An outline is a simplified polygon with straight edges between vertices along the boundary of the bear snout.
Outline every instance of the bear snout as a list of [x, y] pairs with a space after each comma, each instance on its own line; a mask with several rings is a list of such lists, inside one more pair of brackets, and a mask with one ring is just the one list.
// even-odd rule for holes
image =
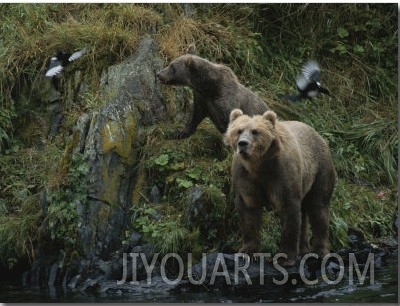
[[167, 85], [172, 84], [171, 80], [168, 76], [168, 71], [167, 73], [166, 69], [164, 69], [156, 73], [156, 76], [162, 84]]
[[249, 153], [249, 148], [250, 142], [248, 140], [244, 139], [239, 139], [239, 140], [237, 144], [237, 149], [238, 153], [242, 155], [246, 155], [246, 157]]
[[246, 140], [240, 140], [238, 143], [239, 148], [244, 148], [248, 146], [249, 142]]
[[162, 74], [162, 71], [160, 71], [156, 73], [156, 77], [160, 80], [161, 83], [165, 84], [166, 82]]

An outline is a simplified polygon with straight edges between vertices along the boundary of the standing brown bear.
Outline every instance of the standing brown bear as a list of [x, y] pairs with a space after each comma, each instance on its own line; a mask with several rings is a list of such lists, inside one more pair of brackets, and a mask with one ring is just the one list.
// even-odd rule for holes
[[317, 254], [324, 255], [329, 252], [328, 229], [329, 205], [335, 183], [335, 171], [328, 145], [320, 135], [311, 127], [303, 123], [295, 121], [278, 121], [276, 115], [273, 111], [267, 111], [262, 115], [251, 117], [244, 115], [240, 109], [234, 109], [230, 115], [230, 122], [224, 141], [233, 148], [234, 153], [231, 171], [235, 194], [235, 204], [239, 217], [244, 238], [244, 242], [239, 252], [250, 254], [261, 252], [261, 242], [260, 231], [262, 223], [262, 207], [266, 204], [272, 205], [279, 215], [282, 229], [281, 233], [280, 252], [286, 254], [287, 258], [278, 262], [285, 266], [295, 265], [297, 255], [309, 252], [310, 245], [307, 235], [307, 219], [309, 219], [313, 235], [312, 248]]
[[226, 66], [213, 63], [196, 55], [196, 50], [194, 45], [190, 45], [186, 53], [174, 60], [165, 68], [156, 74], [161, 83], [168, 85], [188, 86], [192, 88], [194, 97], [193, 108], [191, 112], [189, 120], [183, 130], [177, 133], [175, 138], [186, 138], [193, 134], [198, 126], [204, 118], [209, 117], [214, 124], [221, 133], [225, 133], [229, 122], [229, 114], [233, 109], [238, 108], [248, 115], [261, 114], [269, 109], [264, 101], [239, 82], [232, 70]]

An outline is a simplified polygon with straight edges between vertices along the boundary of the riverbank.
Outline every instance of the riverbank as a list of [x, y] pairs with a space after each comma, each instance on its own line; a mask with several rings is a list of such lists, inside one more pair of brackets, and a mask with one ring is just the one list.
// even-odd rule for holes
[[301, 282], [296, 285], [290, 284], [286, 286], [249, 286], [245, 290], [230, 288], [210, 290], [186, 290], [174, 291], [162, 290], [156, 291], [134, 290], [135, 285], [129, 285], [132, 292], [86, 292], [58, 289], [23, 287], [19, 284], [2, 281], [0, 285], [0, 302], [11, 303], [24, 303], [28, 302], [41, 303], [124, 303], [128, 302], [133, 303], [213, 303], [234, 302], [238, 303], [271, 302], [288, 303], [292, 302], [305, 303], [315, 302], [344, 303], [398, 303], [398, 265], [397, 258], [390, 257], [384, 259], [380, 265], [375, 267], [374, 284], [369, 277], [361, 284], [357, 281], [350, 285], [347, 278], [334, 285], [322, 282], [317, 285], [307, 285]]

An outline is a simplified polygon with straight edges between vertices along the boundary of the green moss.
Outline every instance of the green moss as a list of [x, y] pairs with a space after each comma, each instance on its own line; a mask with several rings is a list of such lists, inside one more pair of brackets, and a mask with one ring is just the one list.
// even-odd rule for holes
[[100, 173], [104, 187], [99, 196], [100, 199], [111, 205], [115, 205], [116, 199], [118, 199], [118, 195], [120, 184], [120, 179], [125, 170], [124, 167], [131, 166], [134, 164], [135, 160], [134, 148], [133, 144], [136, 138], [137, 127], [136, 124], [136, 120], [133, 114], [129, 113], [122, 121], [109, 121], [105, 123], [100, 132], [100, 137], [101, 151], [105, 156], [109, 156], [111, 154], [117, 154], [121, 160], [121, 163], [111, 168], [107, 163], [101, 163]]
[[[93, 226], [97, 226], [97, 224], [102, 224], [102, 225], [111, 223], [110, 222], [110, 219], [111, 207], [107, 205], [102, 205], [98, 208], [100, 209], [97, 211], [96, 219], [97, 217], [97, 222], [92, 222]], [[95, 244], [95, 241], [94, 242]]]
[[74, 131], [72, 135], [67, 141], [62, 157], [60, 158], [59, 165], [59, 172], [57, 173], [57, 177], [52, 180], [51, 184], [52, 186], [57, 185], [64, 182], [67, 174], [69, 170], [73, 151], [77, 146], [79, 141], [79, 133], [78, 131]]
[[103, 162], [100, 166], [100, 170], [101, 180], [103, 183], [103, 188], [99, 194], [99, 199], [111, 205], [118, 205], [117, 201], [118, 197], [118, 194], [120, 186], [120, 178], [124, 170], [120, 165], [113, 167], [109, 167]]
[[136, 178], [135, 185], [134, 189], [132, 193], [132, 204], [134, 205], [138, 205], [143, 197], [143, 190], [146, 183], [146, 178], [144, 170], [141, 166], [138, 173], [138, 174]]
[[132, 165], [134, 161], [134, 154], [132, 154], [133, 144], [136, 138], [136, 129], [137, 131], [136, 120], [134, 114], [130, 113], [125, 115], [126, 116], [123, 120], [119, 121], [110, 121], [105, 124], [100, 132], [101, 138], [101, 149], [104, 154], [108, 154], [111, 152], [117, 153], [124, 162], [129, 165]]

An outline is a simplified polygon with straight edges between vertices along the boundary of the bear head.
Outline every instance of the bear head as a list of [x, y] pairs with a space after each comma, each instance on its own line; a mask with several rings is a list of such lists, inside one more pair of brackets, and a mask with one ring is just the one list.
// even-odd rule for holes
[[252, 117], [246, 115], [239, 109], [234, 109], [230, 114], [230, 122], [226, 133], [224, 137], [225, 144], [230, 145], [236, 154], [245, 160], [250, 161], [257, 161], [262, 159], [265, 157], [272, 157], [280, 148], [280, 142], [276, 132], [276, 126], [277, 116], [275, 112], [271, 111], [267, 111], [262, 115], [256, 115]]
[[186, 50], [186, 54], [182, 55], [174, 60], [166, 67], [155, 74], [162, 84], [169, 85], [186, 85], [190, 86], [191, 84], [192, 72], [191, 72], [196, 64], [196, 49], [195, 45], [191, 44]]

